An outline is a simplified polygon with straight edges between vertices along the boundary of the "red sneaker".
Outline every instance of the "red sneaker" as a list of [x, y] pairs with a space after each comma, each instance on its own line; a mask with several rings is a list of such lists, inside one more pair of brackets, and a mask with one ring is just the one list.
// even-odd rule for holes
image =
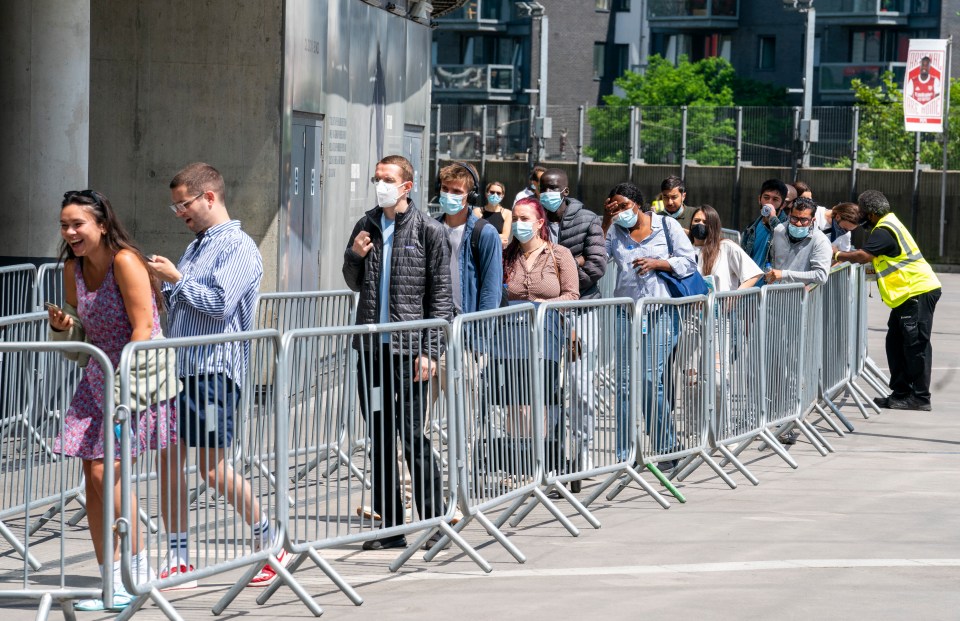
[[[277, 574], [271, 565], [267, 564], [260, 570], [248, 584], [249, 587], [266, 587], [271, 585], [277, 578]], [[282, 567], [286, 567], [290, 560], [290, 553], [283, 548], [277, 557], [277, 560]]]
[[[177, 566], [165, 568], [159, 574], [160, 579], [163, 580], [180, 575], [184, 575], [194, 572], [195, 570], [193, 565], [187, 565], [181, 564]], [[162, 588], [161, 591], [189, 590], [197, 588], [198, 584], [196, 579], [190, 580], [171, 586]]]

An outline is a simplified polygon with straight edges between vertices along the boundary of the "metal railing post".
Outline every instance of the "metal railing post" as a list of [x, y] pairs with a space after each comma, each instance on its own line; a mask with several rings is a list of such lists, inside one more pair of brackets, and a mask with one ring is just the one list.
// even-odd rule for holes
[[578, 108], [578, 135], [576, 147], [577, 176], [578, 196], [582, 196], [582, 175], [584, 162], [583, 153], [584, 140], [585, 120], [585, 107], [581, 104]]
[[632, 165], [637, 153], [637, 132], [636, 116], [637, 108], [634, 106], [629, 106], [629, 149], [627, 163]]
[[680, 177], [685, 179], [685, 174], [687, 155], [687, 145], [688, 111], [688, 106], [681, 106], [681, 138]]
[[434, 179], [438, 178], [439, 172], [439, 146], [441, 127], [441, 113], [442, 107], [438, 104], [434, 104], [433, 107], [436, 112], [436, 121], [433, 145]]
[[[487, 106], [482, 104], [481, 109], [482, 120], [481, 127], [480, 156], [480, 178], [485, 180], [486, 174], [487, 144], [487, 132], [488, 128], [487, 121]], [[477, 188], [476, 191], [481, 192], [481, 188]]]
[[742, 160], [742, 151], [743, 109], [740, 105], [736, 107], [736, 132], [734, 173], [732, 195], [732, 216], [733, 228], [740, 231], [740, 208]]
[[858, 158], [859, 150], [858, 146], [859, 136], [859, 130], [860, 110], [858, 106], [853, 106], [852, 111], [851, 154], [850, 189], [850, 200], [855, 202], [856, 198], [857, 178]]

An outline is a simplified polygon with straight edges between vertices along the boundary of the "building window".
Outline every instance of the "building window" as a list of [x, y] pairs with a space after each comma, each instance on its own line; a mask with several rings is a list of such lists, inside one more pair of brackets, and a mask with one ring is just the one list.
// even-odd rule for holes
[[771, 70], [775, 68], [775, 50], [776, 38], [773, 36], [759, 36], [758, 55], [758, 61], [757, 65], [758, 69]]
[[605, 42], [597, 42], [594, 44], [593, 59], [594, 80], [601, 80], [604, 76], [605, 54]]
[[628, 12], [631, 10], [630, 5], [630, 0], [613, 0], [613, 10], [621, 12]]
[[614, 49], [615, 57], [614, 76], [617, 77], [623, 76], [626, 71], [630, 69], [629, 54], [630, 47], [629, 44], [615, 44]]
[[597, 11], [602, 11], [609, 12], [611, 9], [611, 0], [596, 0], [595, 7]]

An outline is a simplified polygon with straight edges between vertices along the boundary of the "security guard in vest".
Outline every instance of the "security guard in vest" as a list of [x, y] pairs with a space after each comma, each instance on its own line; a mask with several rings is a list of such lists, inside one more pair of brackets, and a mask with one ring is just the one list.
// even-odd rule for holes
[[880, 191], [868, 190], [858, 196], [861, 224], [872, 224], [873, 228], [863, 248], [849, 252], [836, 252], [834, 259], [840, 262], [863, 263], [872, 262], [882, 300], [891, 308], [886, 339], [886, 350], [890, 374], [891, 396], [874, 399], [881, 407], [893, 409], [931, 411], [930, 383], [931, 379], [932, 349], [930, 340], [935, 308], [941, 294], [941, 284], [924, 258], [910, 233], [891, 211], [887, 198]]

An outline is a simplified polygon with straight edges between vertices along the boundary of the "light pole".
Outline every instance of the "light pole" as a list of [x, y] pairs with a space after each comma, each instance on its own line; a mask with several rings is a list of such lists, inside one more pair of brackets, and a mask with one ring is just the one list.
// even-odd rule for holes
[[[818, 141], [818, 123], [812, 119], [812, 101], [814, 85], [813, 75], [815, 35], [815, 24], [816, 18], [813, 0], [783, 0], [784, 8], [806, 14], [805, 51], [803, 87], [803, 101], [802, 116], [799, 129], [799, 139], [802, 144], [801, 167], [808, 168], [810, 163], [810, 143]], [[789, 89], [790, 92], [796, 92], [795, 89]]]
[[[538, 111], [531, 123], [531, 142], [530, 149], [531, 169], [535, 161], [543, 159], [544, 155], [544, 134], [542, 127], [547, 111], [548, 63], [549, 55], [548, 19], [545, 13], [545, 5], [538, 1], [533, 0], [524, 2], [517, 2], [516, 6], [524, 15], [531, 17], [531, 30], [534, 22], [538, 22], [539, 56], [539, 72], [536, 91], [537, 95]], [[537, 125], [541, 125], [541, 129], [537, 130]]]

